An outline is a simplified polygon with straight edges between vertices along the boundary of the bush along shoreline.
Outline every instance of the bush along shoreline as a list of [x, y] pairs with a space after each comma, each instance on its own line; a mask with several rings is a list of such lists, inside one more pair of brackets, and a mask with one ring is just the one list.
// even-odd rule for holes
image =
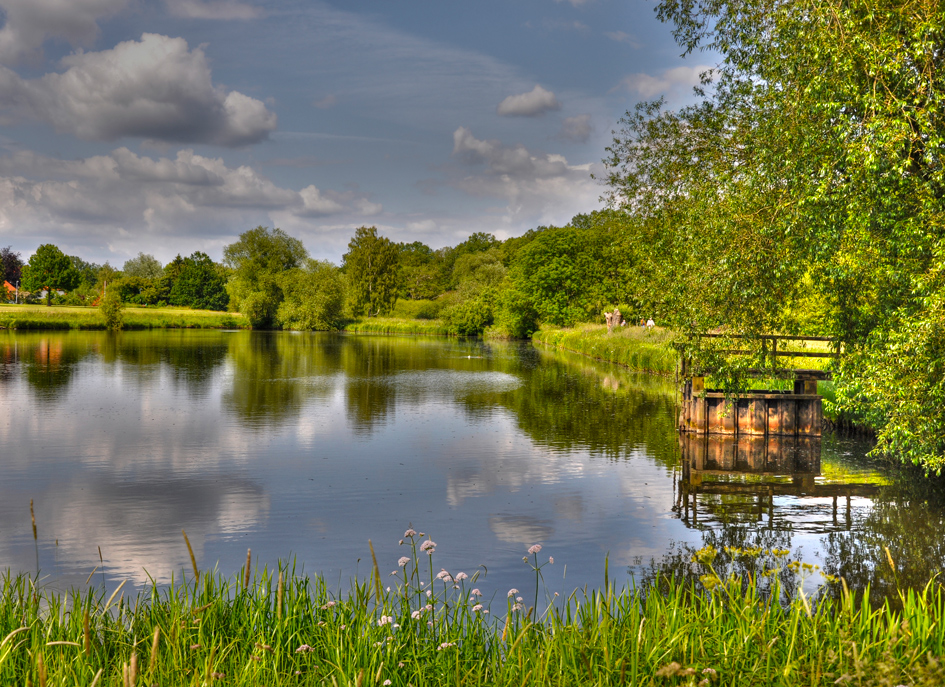
[[[875, 609], [828, 575], [820, 592], [805, 593], [805, 583], [817, 567], [787, 560], [788, 551], [700, 549], [692, 558], [692, 568], [704, 574], [684, 579], [657, 575], [642, 585], [618, 590], [606, 577], [602, 589], [577, 591], [565, 598], [547, 591], [542, 570], [555, 563], [536, 543], [525, 552], [522, 587], [484, 599], [479, 572], [437, 570], [435, 541], [411, 528], [403, 536], [404, 553], [393, 572], [382, 575], [372, 547], [373, 572], [368, 580], [354, 580], [345, 594], [332, 594], [323, 578], [297, 574], [295, 563], [280, 563], [273, 569], [253, 569], [249, 552], [245, 568], [228, 580], [215, 571], [194, 572], [166, 587], [150, 586], [134, 597], [122, 593], [122, 586], [63, 592], [43, 588], [37, 578], [7, 573], [0, 584], [0, 679], [5, 684], [105, 686], [154, 684], [418, 686], [423, 685], [699, 685], [941, 685], [945, 679], [941, 657], [945, 648], [945, 593], [937, 582], [919, 591], [907, 590]], [[732, 560], [754, 558], [764, 570], [760, 574], [739, 576], [729, 570]]]

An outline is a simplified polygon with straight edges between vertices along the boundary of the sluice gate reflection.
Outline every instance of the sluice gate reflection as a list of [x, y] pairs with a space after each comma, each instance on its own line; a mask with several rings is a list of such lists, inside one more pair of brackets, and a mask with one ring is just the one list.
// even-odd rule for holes
[[[793, 497], [810, 504], [810, 509], [820, 511], [829, 498], [831, 514], [829, 522], [821, 522], [819, 529], [851, 529], [851, 499], [858, 497], [875, 497], [882, 487], [872, 483], [837, 483], [821, 479], [821, 438], [801, 436], [726, 436], [679, 433], [682, 467], [674, 510], [679, 518], [690, 527], [701, 527], [700, 520], [731, 519], [760, 522], [767, 518], [768, 526], [774, 526], [777, 497]], [[803, 515], [804, 509], [793, 508], [794, 515]]]

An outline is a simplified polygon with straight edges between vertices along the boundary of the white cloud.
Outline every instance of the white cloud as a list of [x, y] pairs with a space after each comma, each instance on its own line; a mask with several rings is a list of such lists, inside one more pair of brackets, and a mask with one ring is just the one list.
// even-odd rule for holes
[[249, 166], [229, 166], [221, 159], [202, 156], [191, 150], [180, 150], [174, 158], [141, 156], [123, 146], [110, 153], [72, 161], [61, 160], [23, 151], [0, 157], [0, 233], [11, 236], [52, 237], [71, 245], [86, 244], [98, 251], [108, 245], [112, 251], [134, 254], [140, 249], [166, 257], [168, 238], [174, 237], [172, 251], [206, 249], [208, 245], [228, 243], [238, 228], [266, 224], [277, 217], [303, 223], [331, 215], [359, 216], [380, 213], [383, 207], [354, 191], [336, 192], [309, 185], [299, 191], [279, 186]]
[[541, 223], [563, 223], [579, 212], [587, 212], [599, 206], [599, 186], [590, 178], [591, 164], [571, 165], [563, 155], [535, 152], [531, 151], [521, 144], [508, 146], [496, 140], [479, 140], [466, 127], [459, 127], [454, 133], [453, 157], [463, 164], [462, 175], [452, 180], [452, 185], [474, 196], [503, 198], [507, 203], [505, 221], [513, 223], [524, 217], [532, 217]]
[[526, 116], [531, 117], [543, 115], [547, 111], [559, 110], [561, 106], [554, 94], [537, 84], [531, 92], [506, 97], [497, 107], [497, 114], [504, 116]]
[[642, 47], [640, 43], [636, 38], [636, 37], [623, 31], [610, 31], [604, 32], [604, 36], [616, 42], [626, 43], [636, 50]]
[[6, 21], [0, 32], [0, 63], [13, 63], [25, 58], [39, 58], [43, 43], [49, 38], [60, 38], [74, 46], [90, 46], [99, 35], [98, 19], [117, 13], [126, 7], [128, 0], [0, 0], [0, 9]]
[[593, 130], [590, 114], [582, 114], [572, 117], [566, 118], [563, 122], [561, 130], [558, 135], [559, 138], [579, 143], [586, 143], [588, 140]]
[[166, 0], [166, 4], [170, 14], [181, 17], [203, 19], [241, 20], [257, 18], [262, 15], [261, 10], [249, 4], [231, 0]]
[[47, 74], [38, 79], [24, 80], [8, 69], [0, 67], [0, 105], [17, 116], [34, 118], [51, 124], [57, 131], [74, 135], [82, 139], [111, 141], [125, 137], [137, 137], [172, 142], [217, 144], [227, 146], [240, 146], [264, 140], [276, 126], [276, 115], [268, 110], [263, 102], [235, 91], [226, 92], [213, 84], [206, 56], [200, 48], [190, 50], [185, 39], [145, 33], [141, 40], [123, 42], [112, 49], [99, 52], [79, 52], [62, 60], [67, 71]]
[[697, 65], [692, 67], [682, 66], [663, 71], [658, 77], [644, 73], [635, 73], [624, 78], [615, 90], [624, 89], [645, 99], [649, 99], [659, 95], [678, 96], [700, 84], [702, 73], [712, 69], [706, 65]]
[[581, 7], [590, 4], [594, 0], [555, 0], [555, 2], [560, 3], [565, 1], [575, 7]]

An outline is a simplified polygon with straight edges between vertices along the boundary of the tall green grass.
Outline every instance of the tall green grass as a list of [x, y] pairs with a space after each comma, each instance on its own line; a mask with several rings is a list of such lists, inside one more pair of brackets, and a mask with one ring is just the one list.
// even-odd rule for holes
[[344, 325], [341, 330], [353, 333], [411, 334], [426, 335], [449, 335], [449, 329], [442, 320], [436, 320], [410, 319], [394, 317], [375, 317], [355, 320]]
[[[0, 307], [0, 328], [19, 330], [102, 330], [106, 328], [104, 317], [97, 307], [50, 306], [22, 306], [6, 305]], [[245, 317], [238, 313], [197, 310], [181, 308], [152, 308], [124, 307], [122, 329], [134, 330], [172, 328], [247, 328], [249, 324]]]
[[[6, 574], [0, 586], [0, 680], [1, 684], [56, 685], [330, 685], [334, 686], [397, 685], [702, 685], [941, 685], [945, 679], [941, 658], [945, 649], [945, 593], [936, 582], [919, 591], [904, 591], [896, 603], [873, 608], [842, 587], [836, 597], [810, 598], [799, 589], [781, 591], [778, 570], [746, 579], [716, 573], [714, 549], [698, 551], [692, 562], [706, 572], [699, 581], [658, 578], [649, 587], [616, 589], [608, 580], [600, 590], [579, 590], [567, 598], [549, 598], [545, 612], [535, 615], [543, 563], [535, 546], [525, 559], [535, 580], [535, 597], [515, 590], [489, 604], [480, 598], [475, 574], [435, 572], [433, 543], [409, 529], [404, 538], [409, 549], [393, 574], [382, 578], [375, 558], [371, 578], [353, 582], [346, 594], [333, 595], [323, 579], [300, 574], [291, 563], [258, 571], [248, 565], [231, 579], [210, 571], [126, 597], [121, 587], [61, 593], [42, 589], [31, 576]], [[814, 567], [785, 562], [793, 571], [814, 571]]]
[[675, 374], [679, 354], [670, 346], [672, 334], [660, 328], [645, 328], [633, 326], [618, 328], [609, 334], [605, 325], [586, 324], [571, 328], [543, 327], [532, 335], [532, 341], [582, 354], [604, 361], [620, 364], [635, 370], [667, 375]]

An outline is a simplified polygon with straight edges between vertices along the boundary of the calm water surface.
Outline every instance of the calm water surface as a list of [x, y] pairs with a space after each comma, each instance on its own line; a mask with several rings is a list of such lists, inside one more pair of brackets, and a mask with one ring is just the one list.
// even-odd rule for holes
[[[404, 549], [397, 544], [409, 524], [437, 541], [434, 565], [453, 571], [488, 571], [478, 586], [493, 593], [534, 583], [522, 558], [528, 546], [540, 542], [556, 562], [543, 570], [549, 591], [569, 592], [578, 586], [602, 584], [607, 556], [611, 578], [650, 576], [657, 567], [689, 573], [691, 552], [705, 544], [788, 548], [794, 554], [881, 596], [893, 582], [882, 547], [889, 547], [902, 581], [920, 584], [945, 566], [943, 499], [930, 483], [864, 462], [864, 444], [824, 437], [819, 464], [794, 465], [700, 464], [702, 471], [682, 470], [671, 382], [528, 345], [435, 339], [286, 333], [161, 331], [150, 333], [0, 333], [0, 569], [42, 573], [51, 587], [83, 586], [90, 572], [104, 561], [92, 584], [167, 582], [190, 564], [180, 530], [186, 529], [201, 567], [217, 566], [227, 576], [238, 571], [249, 547], [261, 565], [294, 555], [308, 573], [322, 573], [337, 589], [369, 569], [368, 539], [373, 540], [382, 571], [392, 571]], [[29, 512], [30, 498], [34, 502], [39, 544], [34, 543]]]

